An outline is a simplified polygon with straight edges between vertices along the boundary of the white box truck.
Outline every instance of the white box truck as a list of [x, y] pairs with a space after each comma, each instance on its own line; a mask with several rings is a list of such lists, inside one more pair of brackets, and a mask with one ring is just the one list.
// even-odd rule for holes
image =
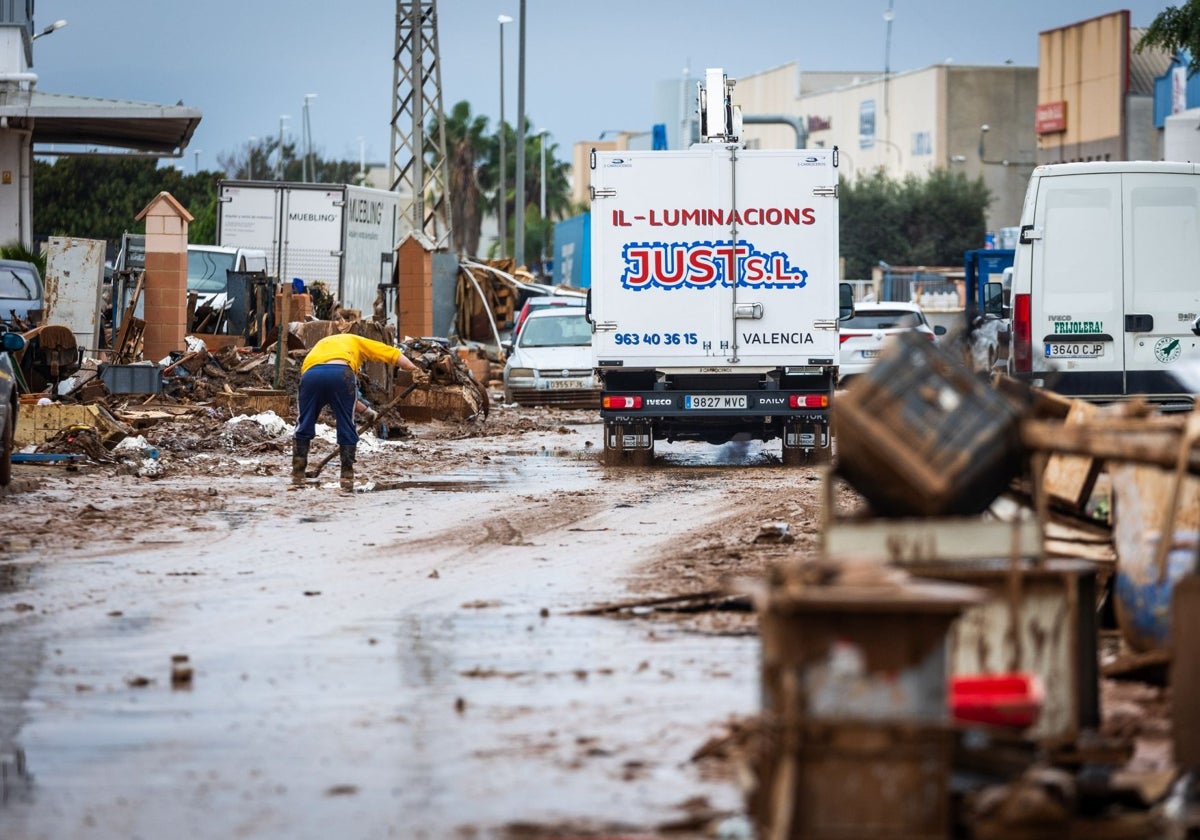
[[402, 220], [399, 194], [390, 191], [347, 185], [227, 180], [218, 184], [217, 241], [220, 246], [260, 249], [267, 253], [268, 272], [285, 282], [298, 277], [307, 284], [321, 280], [336, 297], [342, 307], [370, 314], [381, 284], [391, 285], [395, 250], [401, 235]]
[[1013, 269], [1010, 374], [1066, 395], [1101, 402], [1144, 396], [1168, 409], [1191, 409], [1197, 389], [1185, 369], [1200, 364], [1200, 328], [1195, 324], [1200, 308], [1200, 286], [1194, 277], [1200, 262], [1200, 170], [1195, 164], [1167, 162], [1091, 162], [1039, 166], [1033, 171], [1026, 193]]
[[829, 451], [829, 408], [836, 386], [840, 320], [852, 312], [852, 291], [838, 275], [838, 150], [747, 150], [739, 143], [740, 117], [730, 103], [730, 84], [720, 69], [708, 71], [699, 97], [703, 141], [686, 150], [591, 152], [591, 285], [588, 314], [593, 326], [593, 360], [602, 384], [601, 405], [606, 463], [646, 463], [656, 440], [699, 440], [717, 444], [737, 439], [781, 439], [786, 465], [819, 460]]

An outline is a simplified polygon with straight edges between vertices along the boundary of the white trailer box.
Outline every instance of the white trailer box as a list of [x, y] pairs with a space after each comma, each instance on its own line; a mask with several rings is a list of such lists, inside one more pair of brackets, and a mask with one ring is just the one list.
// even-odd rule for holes
[[298, 277], [307, 284], [322, 280], [337, 297], [342, 307], [370, 314], [381, 284], [391, 284], [395, 250], [401, 234], [400, 196], [394, 192], [349, 185], [240, 181], [222, 181], [219, 185], [217, 228], [218, 245], [262, 249], [268, 254], [268, 272], [285, 282]]
[[590, 175], [593, 197], [591, 216], [593, 354], [601, 378], [607, 461], [620, 462], [622, 450], [650, 449], [653, 439], [698, 439], [718, 443], [744, 436], [784, 439], [784, 461], [801, 462], [828, 443], [828, 409], [836, 381], [841, 297], [838, 268], [837, 150], [747, 150], [734, 143], [707, 143], [682, 151], [593, 152]]

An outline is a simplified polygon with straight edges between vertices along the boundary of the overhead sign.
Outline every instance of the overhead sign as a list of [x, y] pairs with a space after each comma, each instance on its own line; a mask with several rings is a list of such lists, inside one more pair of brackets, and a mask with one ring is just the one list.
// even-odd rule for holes
[[1035, 131], [1039, 135], [1066, 131], [1066, 124], [1067, 104], [1065, 100], [1037, 104], [1035, 115]]

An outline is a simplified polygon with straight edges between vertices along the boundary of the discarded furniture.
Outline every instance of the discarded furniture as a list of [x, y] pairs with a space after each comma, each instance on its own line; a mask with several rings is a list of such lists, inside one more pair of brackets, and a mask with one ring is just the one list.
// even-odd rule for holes
[[985, 597], [976, 589], [959, 585], [908, 580], [902, 573], [877, 567], [843, 570], [840, 578], [828, 584], [804, 580], [802, 572], [787, 573], [756, 595], [762, 642], [762, 733], [754, 763], [756, 784], [750, 795], [750, 811], [764, 838], [836, 838], [865, 837], [946, 838], [949, 830], [949, 784], [953, 731], [947, 720], [946, 632], [962, 611]]

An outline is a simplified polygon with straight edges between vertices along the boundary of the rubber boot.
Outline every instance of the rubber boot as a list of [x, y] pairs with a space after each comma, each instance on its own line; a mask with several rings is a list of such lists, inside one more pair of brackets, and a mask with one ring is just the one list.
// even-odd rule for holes
[[356, 446], [350, 445], [341, 445], [339, 448], [341, 472], [340, 473], [340, 483], [342, 491], [353, 492], [354, 488], [354, 464], [356, 452]]
[[303, 486], [306, 481], [307, 460], [311, 441], [295, 439], [294, 446], [292, 464], [292, 484], [298, 486]]

